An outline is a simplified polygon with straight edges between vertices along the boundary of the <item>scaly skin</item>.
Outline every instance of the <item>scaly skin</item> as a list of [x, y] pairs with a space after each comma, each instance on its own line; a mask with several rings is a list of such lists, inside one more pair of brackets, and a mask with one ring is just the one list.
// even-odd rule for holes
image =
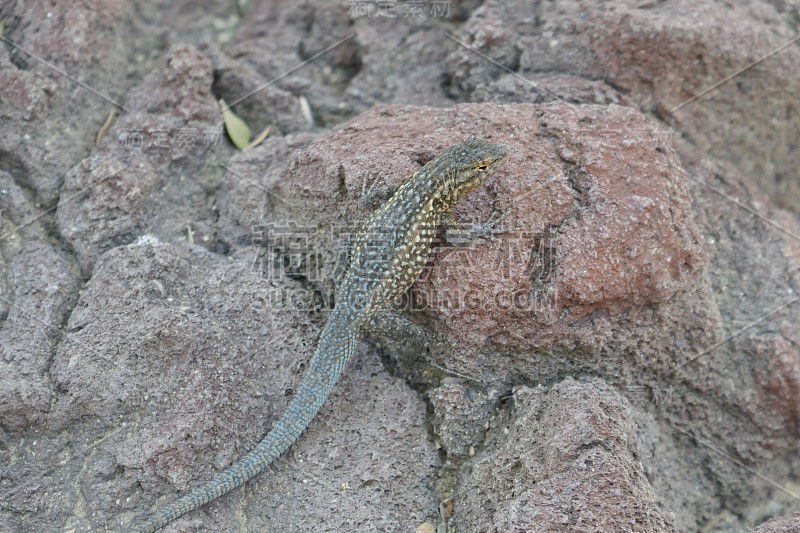
[[477, 139], [471, 139], [447, 149], [415, 173], [395, 191], [393, 195], [363, 223], [353, 242], [348, 265], [336, 294], [336, 306], [324, 328], [308, 370], [289, 405], [275, 426], [251, 452], [209, 481], [154, 514], [135, 531], [149, 533], [230, 491], [257, 475], [292, 445], [311, 422], [339, 378], [352, 355], [363, 328], [379, 312], [408, 290], [427, 263], [432, 247], [432, 242], [443, 219], [449, 217], [452, 206], [475, 188], [507, 158], [508, 147]]

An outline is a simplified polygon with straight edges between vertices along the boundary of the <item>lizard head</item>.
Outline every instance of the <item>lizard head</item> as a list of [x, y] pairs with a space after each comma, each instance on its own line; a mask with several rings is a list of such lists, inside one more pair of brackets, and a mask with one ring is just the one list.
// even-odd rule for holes
[[508, 147], [502, 144], [495, 144], [485, 140], [476, 138], [471, 138], [461, 143], [453, 146], [444, 151], [439, 157], [451, 168], [445, 174], [447, 182], [446, 187], [451, 204], [456, 202], [481, 184], [486, 177], [493, 173], [494, 169], [505, 161], [510, 153]]

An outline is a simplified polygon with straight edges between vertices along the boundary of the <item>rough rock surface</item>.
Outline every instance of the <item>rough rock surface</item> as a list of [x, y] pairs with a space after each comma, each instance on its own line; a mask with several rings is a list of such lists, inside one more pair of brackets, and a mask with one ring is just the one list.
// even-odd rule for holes
[[156, 233], [178, 240], [190, 230], [200, 242], [212, 244], [213, 231], [206, 222], [215, 216], [207, 201], [221, 180], [224, 170], [218, 163], [218, 152], [223, 140], [222, 122], [211, 89], [213, 77], [211, 62], [192, 47], [184, 45], [170, 49], [164, 70], [148, 77], [130, 92], [126, 100], [128, 112], [115, 123], [101, 146], [67, 173], [62, 188], [62, 198], [56, 212], [56, 223], [61, 234], [75, 251], [84, 273], [88, 275], [100, 255], [108, 249], [131, 242], [144, 233]]
[[[796, 67], [800, 59], [800, 48], [791, 45], [763, 61], [759, 61], [797, 36], [800, 7], [796, 2], [729, 2], [723, 6], [715, 2], [675, 1], [602, 1], [567, 0], [544, 2], [486, 0], [456, 36], [483, 53], [564, 98], [573, 97], [573, 90], [562, 87], [561, 75], [552, 80], [552, 73], [575, 75], [587, 80], [602, 80], [637, 103], [641, 109], [655, 113], [706, 152], [735, 163], [740, 170], [764, 186], [778, 204], [797, 213], [800, 205], [800, 181], [795, 179], [800, 160], [796, 139], [800, 138], [799, 111], [795, 103], [800, 84]], [[493, 101], [528, 101], [531, 88], [465, 48], [457, 48], [448, 62], [453, 84], [462, 92], [484, 99], [491, 95]], [[753, 62], [759, 62], [731, 81], [678, 109], [683, 103]]]
[[[169, 527], [174, 531], [427, 531], [447, 524], [451, 531], [619, 530], [793, 531], [800, 497], [800, 336], [800, 250], [796, 44], [774, 54], [677, 110], [678, 105], [793, 38], [800, 24], [795, 2], [474, 1], [391, 4], [363, 2], [68, 2], [4, 2], [0, 11], [0, 268], [0, 531], [125, 530], [146, 512], [223, 469], [258, 441], [285, 406], [307, 362], [330, 306], [341, 247], [366, 213], [358, 204], [365, 191], [400, 182], [448, 145], [473, 135], [508, 144], [513, 153], [504, 167], [456, 209], [459, 222], [493, 222], [494, 239], [440, 243], [429, 268], [397, 309], [400, 319], [362, 344], [333, 395], [299, 442], [260, 477]], [[220, 97], [256, 131], [272, 128], [263, 144], [240, 153], [221, 134]], [[106, 136], [95, 141], [111, 110]]]
[[750, 530], [753, 533], [781, 533], [792, 532], [800, 530], [800, 513], [794, 513], [790, 516], [774, 518]]
[[[62, 492], [63, 499], [42, 501], [38, 515], [16, 526], [44, 530], [55, 515], [66, 527], [124, 529], [134, 517], [226, 466], [255, 444], [285, 406], [313, 350], [320, 324], [307, 307], [282, 304], [281, 299], [303, 291], [298, 282], [263, 279], [253, 268], [250, 250], [224, 259], [197, 247], [162, 243], [148, 236], [129, 246], [116, 248], [102, 256], [66, 327], [72, 334], [58, 347], [50, 377], [60, 393], [36, 446], [60, 455], [67, 464], [82, 465], [72, 475], [52, 480], [50, 489]], [[376, 355], [362, 350], [328, 403], [298, 445], [247, 489], [212, 505], [203, 519], [196, 515], [184, 521], [207, 529], [306, 530], [325, 524], [326, 531], [372, 528], [379, 530], [410, 530], [436, 511], [432, 480], [439, 460], [430, 440], [426, 438], [425, 409], [419, 397], [398, 379], [382, 372]], [[79, 430], [88, 439], [61, 449], [57, 435], [68, 428]], [[375, 498], [375, 486], [393, 490], [391, 497]], [[297, 506], [295, 501], [317, 501], [314, 507]], [[50, 476], [43, 467], [31, 466], [39, 476]], [[22, 446], [10, 449], [12, 457], [25, 453]], [[360, 510], [342, 514], [341, 508]], [[75, 483], [80, 492], [68, 490]]]
[[[12, 2], [0, 6], [0, 18], [5, 21], [4, 37], [18, 44], [21, 48], [11, 48], [5, 43], [0, 59], [0, 117], [4, 122], [3, 134], [0, 138], [0, 158], [5, 169], [34, 196], [38, 208], [50, 208], [60, 197], [59, 191], [64, 175], [79, 159], [88, 155], [92, 147], [92, 130], [96, 133], [111, 110], [115, 110], [124, 92], [141, 72], [130, 56], [137, 53], [137, 40], [132, 38], [129, 22], [133, 10], [131, 2], [114, 0], [109, 2], [20, 3]], [[105, 98], [92, 97], [86, 87], [100, 87]], [[71, 78], [59, 74], [55, 69], [71, 74]], [[37, 57], [45, 59], [51, 66], [43, 64]]]
[[601, 380], [580, 383], [568, 378], [548, 389], [520, 387], [513, 390], [513, 409], [505, 409], [490, 425], [485, 449], [465, 470], [457, 499], [455, 522], [460, 531], [677, 531], [672, 515], [659, 509], [655, 495], [638, 460], [632, 420], [622, 398]]
[[492, 398], [475, 390], [456, 380], [445, 379], [440, 386], [433, 390], [429, 394], [435, 417], [433, 421], [434, 431], [439, 437], [441, 445], [447, 455], [452, 458], [474, 454], [474, 447], [483, 441], [484, 425], [488, 423], [493, 410]]

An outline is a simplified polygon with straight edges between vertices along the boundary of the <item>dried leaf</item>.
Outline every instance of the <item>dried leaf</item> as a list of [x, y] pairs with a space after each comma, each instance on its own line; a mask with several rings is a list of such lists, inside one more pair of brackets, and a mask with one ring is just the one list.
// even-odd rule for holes
[[110, 128], [112, 124], [116, 114], [114, 110], [110, 110], [108, 117], [103, 125], [97, 134], [96, 139], [96, 146], [99, 146], [101, 142], [107, 133]]
[[268, 135], [270, 131], [270, 127], [267, 127], [251, 142], [244, 148], [243, 147], [242, 151], [246, 151], [260, 144], [265, 140]]
[[314, 119], [312, 110], [307, 98], [303, 95], [299, 95], [299, 100], [301, 111], [308, 124], [313, 127], [314, 123]]
[[247, 124], [230, 109], [223, 99], [219, 99], [219, 103], [223, 118], [223, 120], [228, 136], [234, 145], [241, 150], [245, 149], [250, 143], [251, 135], [251, 131]]

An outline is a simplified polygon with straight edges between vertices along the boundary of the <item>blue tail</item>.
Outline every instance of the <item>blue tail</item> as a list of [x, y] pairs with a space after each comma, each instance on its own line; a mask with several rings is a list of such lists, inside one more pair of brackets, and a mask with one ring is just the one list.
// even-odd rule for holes
[[152, 515], [137, 531], [141, 533], [151, 533], [183, 515], [234, 489], [258, 474], [292, 445], [312, 421], [342, 373], [353, 353], [358, 339], [358, 333], [347, 320], [334, 310], [323, 331], [309, 368], [286, 410], [273, 428], [252, 451], [215, 477]]

